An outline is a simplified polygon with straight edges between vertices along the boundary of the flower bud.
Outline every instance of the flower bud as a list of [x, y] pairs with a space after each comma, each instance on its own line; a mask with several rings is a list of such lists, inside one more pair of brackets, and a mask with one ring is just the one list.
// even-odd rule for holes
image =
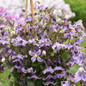
[[55, 34], [57, 31], [57, 29], [54, 29]]
[[57, 10], [57, 11], [60, 15], [61, 11], [61, 10]]
[[11, 35], [14, 35], [15, 33], [15, 31], [11, 31]]
[[80, 67], [79, 69], [79, 73], [80, 71], [82, 74], [83, 70], [83, 67]]
[[54, 53], [51, 53], [51, 56], [54, 56]]
[[46, 56], [46, 51], [44, 50], [43, 49], [42, 54]]
[[2, 57], [1, 62], [5, 62], [5, 58], [3, 58]]
[[10, 27], [5, 28], [6, 31], [10, 32], [11, 31]]

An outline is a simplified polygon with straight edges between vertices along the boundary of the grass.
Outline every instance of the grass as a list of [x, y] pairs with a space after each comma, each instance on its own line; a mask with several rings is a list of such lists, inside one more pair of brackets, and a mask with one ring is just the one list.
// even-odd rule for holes
[[[10, 72], [10, 70], [8, 69], [6, 67], [5, 72], [2, 73], [0, 73], [0, 80], [3, 80], [5, 82], [5, 84], [3, 82], [0, 82], [0, 86], [6, 86], [6, 85], [9, 86], [9, 83], [10, 81], [13, 81], [13, 77], [12, 76], [10, 80], [8, 79], [8, 76]], [[75, 73], [77, 70], [78, 67], [77, 65], [74, 65], [75, 66], [70, 69], [70, 71], [71, 73]], [[80, 46], [83, 47], [86, 46], [86, 36], [83, 40]], [[80, 83], [76, 83], [76, 86], [81, 86]], [[86, 49], [85, 50], [81, 50], [86, 53]], [[86, 58], [85, 56], [84, 57]], [[5, 84], [7, 84], [5, 85]]]

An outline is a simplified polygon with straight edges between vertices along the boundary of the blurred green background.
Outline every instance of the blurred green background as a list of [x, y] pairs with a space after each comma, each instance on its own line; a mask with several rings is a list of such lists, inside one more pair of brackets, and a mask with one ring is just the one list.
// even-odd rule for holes
[[72, 11], [75, 12], [76, 16], [75, 17], [70, 19], [72, 22], [80, 20], [80, 19], [83, 20], [83, 23], [86, 29], [86, 0], [63, 0], [68, 4], [69, 4]]

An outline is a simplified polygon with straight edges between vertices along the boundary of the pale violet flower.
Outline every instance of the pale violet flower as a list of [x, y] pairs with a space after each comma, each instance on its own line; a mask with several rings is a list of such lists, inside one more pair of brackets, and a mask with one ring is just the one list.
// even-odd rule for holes
[[79, 67], [76, 73], [75, 74], [75, 82], [77, 82], [81, 80], [86, 81], [86, 69], [85, 71], [84, 67]]
[[36, 51], [35, 49], [32, 53], [32, 51], [29, 51], [29, 54], [33, 57], [31, 58], [32, 62], [35, 62], [37, 58], [38, 63], [39, 62], [43, 62], [43, 58], [42, 60], [39, 56], [41, 54], [41, 50]]

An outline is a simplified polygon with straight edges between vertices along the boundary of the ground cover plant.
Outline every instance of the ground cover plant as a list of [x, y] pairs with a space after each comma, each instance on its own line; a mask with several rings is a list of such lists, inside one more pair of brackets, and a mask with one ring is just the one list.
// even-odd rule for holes
[[[1, 27], [0, 30], [0, 54], [1, 58], [0, 61], [6, 63], [7, 67], [11, 70], [11, 74], [9, 76], [10, 79], [10, 76], [13, 76], [15, 81], [11, 82], [11, 86], [28, 86], [28, 82], [33, 82], [35, 86], [68, 86], [75, 86], [74, 83], [77, 82], [81, 82], [81, 86], [82, 84], [84, 86], [86, 79], [86, 66], [85, 57], [84, 59], [83, 55], [86, 55], [80, 50], [85, 48], [79, 46], [82, 41], [83, 37], [86, 36], [85, 32], [84, 34], [84, 29], [81, 20], [72, 25], [64, 18], [64, 20], [60, 22], [58, 22], [56, 17], [53, 13], [53, 11], [48, 10], [48, 8], [43, 7], [45, 6], [41, 6], [39, 7], [38, 8], [39, 12], [35, 14], [36, 16], [37, 17], [33, 18], [30, 16], [29, 16], [25, 19], [23, 15], [19, 15], [21, 16], [17, 19], [16, 19], [12, 17], [7, 17], [8, 14], [4, 15], [4, 18], [2, 14], [1, 17], [2, 18], [0, 22]], [[76, 72], [73, 74], [69, 72], [70, 68], [75, 65], [75, 64], [79, 66]]]

